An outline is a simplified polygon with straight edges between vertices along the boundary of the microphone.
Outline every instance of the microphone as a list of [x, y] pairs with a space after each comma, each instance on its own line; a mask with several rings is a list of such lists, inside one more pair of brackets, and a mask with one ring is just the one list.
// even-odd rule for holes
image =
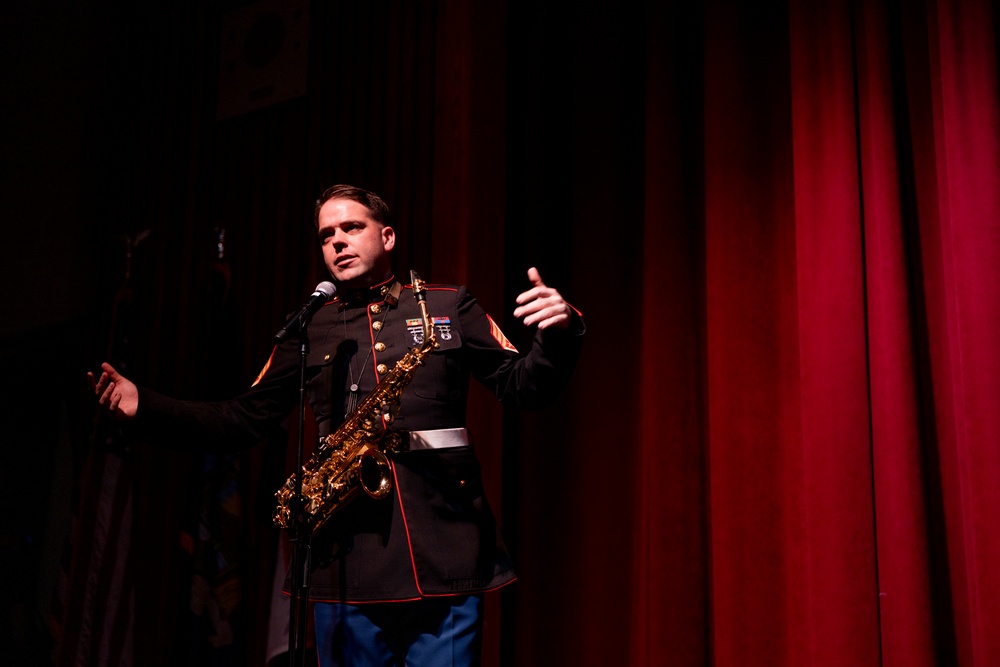
[[336, 294], [336, 286], [331, 282], [325, 281], [318, 284], [303, 307], [297, 312], [273, 338], [277, 343], [281, 343], [294, 333], [298, 332], [300, 326], [309, 320], [311, 316]]

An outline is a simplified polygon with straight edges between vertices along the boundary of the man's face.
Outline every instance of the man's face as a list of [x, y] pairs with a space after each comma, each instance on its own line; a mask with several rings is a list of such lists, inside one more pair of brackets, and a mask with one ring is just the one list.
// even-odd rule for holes
[[325, 263], [334, 281], [345, 287], [356, 288], [368, 287], [389, 277], [391, 273], [390, 253], [394, 246], [395, 237], [393, 229], [382, 225], [370, 217], [368, 209], [360, 203], [346, 199], [330, 199], [321, 206], [318, 217], [318, 233]]

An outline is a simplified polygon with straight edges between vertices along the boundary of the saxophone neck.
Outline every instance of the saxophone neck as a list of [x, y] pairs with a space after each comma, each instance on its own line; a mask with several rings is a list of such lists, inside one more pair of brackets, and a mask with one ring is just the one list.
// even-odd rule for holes
[[432, 318], [429, 313], [426, 300], [426, 283], [419, 276], [416, 271], [411, 270], [410, 273], [413, 294], [418, 303], [423, 323], [424, 341], [422, 348], [427, 349], [437, 347], [437, 340]]

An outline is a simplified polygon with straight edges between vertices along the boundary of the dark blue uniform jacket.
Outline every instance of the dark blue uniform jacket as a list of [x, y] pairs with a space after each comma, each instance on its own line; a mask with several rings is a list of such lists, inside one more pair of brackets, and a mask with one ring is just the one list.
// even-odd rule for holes
[[[364, 601], [405, 600], [492, 590], [515, 579], [514, 570], [485, 497], [479, 464], [472, 446], [404, 452], [390, 456], [394, 481], [390, 495], [377, 501], [361, 494], [314, 536], [310, 597], [317, 600]], [[439, 347], [417, 371], [403, 394], [399, 415], [389, 428], [393, 430], [428, 430], [464, 427], [469, 376], [475, 377], [503, 403], [524, 408], [542, 407], [566, 383], [579, 355], [584, 325], [576, 313], [569, 329], [537, 331], [529, 351], [517, 352], [465, 287], [432, 285], [427, 288], [428, 309], [435, 323]], [[308, 325], [307, 395], [321, 436], [334, 432], [346, 414], [350, 386], [357, 383], [361, 399], [373, 390], [382, 375], [422, 339], [420, 310], [408, 287], [402, 289], [392, 280], [369, 290], [340, 296], [320, 309]], [[214, 403], [179, 401], [141, 387], [136, 427], [161, 439], [177, 438], [197, 430], [224, 443], [256, 443], [298, 405], [300, 356], [297, 336], [277, 346], [251, 390], [235, 399]]]

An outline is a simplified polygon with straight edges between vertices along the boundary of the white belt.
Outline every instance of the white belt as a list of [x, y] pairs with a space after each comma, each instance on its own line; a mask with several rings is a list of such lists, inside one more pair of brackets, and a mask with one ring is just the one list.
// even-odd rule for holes
[[468, 432], [463, 426], [458, 428], [438, 429], [434, 430], [414, 431], [409, 431], [409, 447], [410, 451], [417, 450], [438, 449], [467, 446], [469, 445]]

